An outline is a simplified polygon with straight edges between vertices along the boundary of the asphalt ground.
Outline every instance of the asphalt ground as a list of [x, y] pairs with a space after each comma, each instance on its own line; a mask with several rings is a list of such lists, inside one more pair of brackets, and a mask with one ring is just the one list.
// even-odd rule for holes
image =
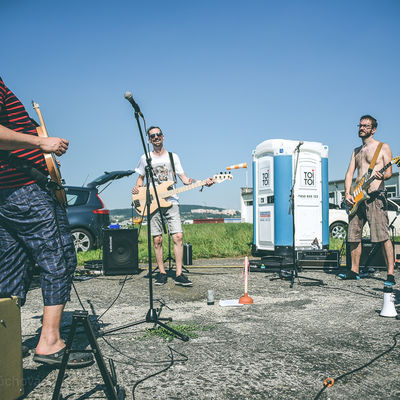
[[[86, 308], [106, 365], [111, 358], [114, 362], [119, 386], [125, 391], [127, 399], [316, 399], [400, 399], [400, 348], [396, 343], [400, 338], [400, 319], [379, 317], [383, 304], [383, 282], [386, 276], [383, 270], [358, 281], [341, 281], [331, 272], [320, 269], [302, 270], [291, 289], [289, 281], [280, 279], [271, 280], [276, 274], [268, 272], [251, 272], [248, 291], [255, 304], [238, 307], [221, 307], [218, 300], [237, 299], [244, 293], [242, 271], [243, 259], [196, 260], [187, 275], [194, 283], [193, 287], [185, 288], [176, 286], [172, 278], [163, 286], [153, 286], [154, 298], [153, 309], [161, 309], [160, 317], [173, 318], [172, 327], [191, 329], [195, 336], [186, 342], [176, 338], [170, 341], [159, 335], [150, 335], [148, 329], [154, 327], [152, 323], [145, 322], [101, 336], [102, 331], [145, 320], [150, 307], [149, 288], [146, 270], [131, 276], [99, 276], [75, 283], [82, 305], [73, 291], [71, 301], [67, 304], [62, 323], [62, 336], [67, 339], [74, 310]], [[74, 400], [106, 398], [103, 379], [96, 363], [86, 368], [67, 370], [61, 390], [64, 399]], [[58, 370], [35, 363], [30, 355], [23, 360], [25, 399], [52, 399]], [[22, 320], [23, 342], [34, 351], [40, 331], [42, 310], [41, 290], [35, 281], [21, 314]], [[88, 344], [87, 335], [79, 328], [73, 348], [85, 348]], [[207, 305], [207, 290], [214, 290], [215, 305]], [[324, 379], [339, 378], [332, 387], [324, 387]], [[395, 288], [396, 302], [400, 299], [400, 292]], [[362, 367], [376, 358], [369, 366]]]

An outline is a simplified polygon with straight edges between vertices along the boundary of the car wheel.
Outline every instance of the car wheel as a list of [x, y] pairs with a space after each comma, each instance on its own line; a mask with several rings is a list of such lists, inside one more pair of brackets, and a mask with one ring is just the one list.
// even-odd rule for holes
[[339, 239], [343, 240], [346, 239], [347, 233], [347, 224], [346, 224], [342, 222], [334, 222], [330, 227], [330, 233], [331, 237], [335, 239]]
[[94, 242], [92, 234], [86, 230], [82, 228], [75, 228], [71, 230], [73, 238], [76, 252], [80, 251], [85, 252], [92, 249], [93, 248]]

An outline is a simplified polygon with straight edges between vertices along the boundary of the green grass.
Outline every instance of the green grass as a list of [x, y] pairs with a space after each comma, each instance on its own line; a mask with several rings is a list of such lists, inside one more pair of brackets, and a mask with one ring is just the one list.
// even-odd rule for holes
[[[253, 240], [253, 225], [246, 223], [230, 223], [225, 224], [203, 224], [183, 225], [184, 239], [184, 243], [192, 243], [193, 259], [206, 258], [211, 258], [242, 257], [251, 255], [251, 244]], [[147, 262], [148, 255], [147, 244], [147, 227], [142, 225], [139, 238], [139, 262]], [[102, 249], [89, 251], [85, 253], [78, 252], [78, 265], [83, 265], [85, 261], [98, 260], [102, 260]], [[330, 238], [330, 249], [336, 250], [340, 250], [342, 244], [342, 240]], [[163, 245], [165, 257], [168, 253], [168, 236], [164, 235]], [[171, 238], [171, 250], [173, 258], [173, 242]], [[398, 236], [395, 240], [400, 240]], [[155, 259], [153, 252], [153, 261]]]
[[[229, 223], [225, 224], [203, 224], [183, 225], [184, 243], [192, 243], [193, 259], [219, 257], [223, 258], [232, 257], [250, 256], [253, 232], [253, 228], [252, 224], [244, 223]], [[147, 262], [148, 258], [147, 231], [147, 226], [142, 226], [139, 237], [138, 250], [139, 262]], [[78, 252], [78, 265], [83, 265], [85, 261], [102, 259], [102, 249], [85, 252]], [[164, 256], [168, 255], [168, 236], [164, 234], [163, 244]], [[171, 250], [173, 258], [173, 241], [171, 237]], [[152, 258], [155, 262], [154, 252]]]
[[[167, 324], [169, 327], [182, 334], [187, 336], [192, 339], [199, 337], [197, 331], [208, 331], [214, 329], [215, 326], [209, 325], [202, 326], [192, 322], [184, 324]], [[146, 332], [142, 338], [142, 339], [154, 337], [155, 336], [160, 337], [166, 341], [170, 341], [175, 340], [176, 336], [168, 330], [160, 326], [154, 328], [146, 329]]]

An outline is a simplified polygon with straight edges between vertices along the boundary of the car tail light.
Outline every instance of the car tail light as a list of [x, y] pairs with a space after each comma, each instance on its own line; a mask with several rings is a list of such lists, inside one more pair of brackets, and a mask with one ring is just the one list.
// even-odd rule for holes
[[92, 213], [99, 214], [109, 214], [109, 210], [107, 209], [96, 209], [92, 211], [94, 212]]
[[93, 213], [98, 214], [109, 214], [109, 210], [105, 208], [104, 209], [104, 204], [98, 194], [96, 194], [96, 195], [102, 206], [102, 208], [97, 209], [93, 210]]

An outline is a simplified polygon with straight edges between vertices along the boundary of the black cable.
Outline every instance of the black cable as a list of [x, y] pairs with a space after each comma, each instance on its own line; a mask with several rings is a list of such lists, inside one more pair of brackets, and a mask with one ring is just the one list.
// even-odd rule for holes
[[73, 288], [80, 304], [83, 310], [86, 311], [86, 310], [80, 298], [79, 294], [73, 281], [71, 281], [72, 285]]
[[119, 297], [124, 287], [128, 277], [128, 275], [126, 275], [124, 280], [121, 285], [120, 291], [119, 292], [108, 308], [96, 319], [96, 322], [99, 322], [104, 315], [108, 312], [115, 303]]
[[[53, 205], [54, 219], [56, 223], [57, 231], [59, 237], [61, 249], [65, 264], [66, 262], [67, 264], [67, 256], [66, 258], [63, 242], [62, 235], [59, 223], [59, 219], [57, 213], [57, 207], [61, 206], [58, 201], [57, 199], [54, 191], [47, 191], [48, 195], [49, 194], [53, 201]], [[79, 302], [83, 310], [86, 311], [86, 310], [81, 300], [78, 292], [71, 277], [71, 283]], [[65, 213], [66, 215], [66, 210]]]
[[184, 357], [186, 362], [189, 358], [183, 354], [178, 352], [169, 346], [168, 347], [170, 351], [170, 355], [169, 355], [171, 359], [170, 363], [167, 367], [140, 380], [135, 383], [132, 388], [132, 396], [133, 400], [135, 400], [135, 393], [134, 393], [137, 386], [144, 381], [162, 373], [166, 371], [170, 368], [171, 368], [175, 361], [174, 358], [173, 354], [174, 352]]
[[[108, 346], [122, 356], [132, 361], [141, 364], [149, 365], [147, 364], [154, 365], [164, 364], [170, 361], [168, 360], [150, 361], [133, 357], [125, 353], [124, 353], [108, 341], [105, 337], [106, 336], [101, 336], [101, 337]], [[121, 361], [116, 361], [114, 362], [126, 365], [132, 365], [132, 363], [125, 362]], [[183, 359], [176, 360], [174, 361], [182, 362], [187, 361], [187, 356], [183, 355]]]
[[[343, 288], [337, 287], [332, 287], [326, 286], [325, 289], [336, 290], [343, 291], [361, 296], [368, 297], [379, 298], [381, 297], [376, 294], [372, 293], [368, 294], [366, 294]], [[359, 285], [355, 287], [362, 289], [360, 290], [367, 291], [361, 286]], [[368, 291], [367, 293], [369, 293]]]
[[327, 378], [324, 382], [324, 386], [317, 395], [314, 399], [314, 400], [318, 400], [323, 392], [325, 391], [327, 387], [331, 387], [336, 382], [337, 382], [345, 377], [361, 370], [372, 364], [374, 362], [383, 356], [387, 354], [395, 348], [397, 344], [397, 340], [396, 338], [400, 333], [395, 334], [393, 337], [394, 344], [388, 349], [383, 352], [368, 362], [357, 368], [348, 372], [343, 374], [336, 378]]

